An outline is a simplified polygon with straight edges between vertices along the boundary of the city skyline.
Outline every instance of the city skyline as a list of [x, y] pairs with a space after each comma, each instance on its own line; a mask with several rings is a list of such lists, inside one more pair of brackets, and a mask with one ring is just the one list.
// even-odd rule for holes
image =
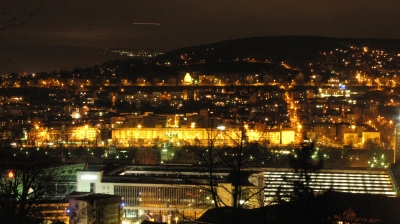
[[0, 218], [2, 223], [138, 223], [145, 220], [167, 223], [189, 223], [193, 220], [210, 223], [339, 223], [351, 221], [398, 222], [400, 184], [400, 122], [400, 26], [396, 23], [400, 16], [396, 10], [400, 4], [393, 0], [356, 2], [304, 0], [197, 1], [77, 0], [62, 1], [26, 0], [0, 1], [0, 144], [2, 154], [0, 184]]

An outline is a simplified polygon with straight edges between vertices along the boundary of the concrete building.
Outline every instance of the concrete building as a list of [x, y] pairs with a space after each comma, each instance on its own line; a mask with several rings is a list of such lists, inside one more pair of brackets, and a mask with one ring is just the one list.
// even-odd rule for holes
[[[145, 219], [160, 222], [165, 222], [170, 221], [183, 214], [187, 217], [193, 219], [200, 217], [206, 210], [212, 208], [217, 202], [221, 206], [232, 206], [232, 189], [231, 174], [229, 169], [220, 168], [213, 171], [213, 186], [218, 193], [219, 197], [215, 202], [212, 196], [209, 183], [210, 179], [207, 167], [183, 166], [108, 166], [102, 167], [89, 165], [88, 170], [77, 171], [77, 191], [123, 196], [125, 205], [124, 207], [123, 218], [133, 221], [137, 221]], [[242, 183], [241, 203], [247, 208], [254, 208], [259, 207], [259, 198], [249, 196], [256, 194], [259, 190], [263, 188], [262, 171], [244, 171], [246, 177]]]
[[[196, 219], [207, 210], [213, 207], [215, 203], [209, 190], [209, 176], [206, 167], [168, 165], [160, 166], [107, 166], [89, 165], [88, 169], [77, 172], [77, 190], [81, 192], [90, 192], [104, 194], [112, 194], [124, 197], [125, 206], [124, 207], [123, 218], [131, 221], [150, 220], [167, 222], [183, 214], [190, 219]], [[368, 169], [326, 169], [309, 173], [311, 178], [309, 183], [316, 193], [322, 193], [328, 190], [358, 194], [377, 194], [392, 197], [398, 196], [397, 182], [391, 169]], [[265, 205], [259, 202], [267, 204], [275, 203], [278, 191], [283, 199], [288, 198], [292, 194], [294, 181], [304, 181], [299, 174], [288, 168], [254, 168], [244, 171], [247, 180], [244, 186], [243, 198], [261, 190], [261, 194], [246, 200], [241, 201], [246, 208], [254, 208]], [[228, 191], [233, 188], [230, 180], [231, 174], [229, 169], [219, 168], [213, 172], [216, 181], [215, 186], [220, 197], [220, 203], [232, 206], [232, 198]]]
[[[207, 210], [214, 207], [216, 202], [224, 205], [231, 206], [233, 202], [231, 193], [233, 189], [232, 180], [232, 171], [228, 168], [218, 168], [213, 171], [214, 186], [219, 196], [218, 201], [214, 201], [209, 189], [210, 174], [207, 167], [185, 165], [137, 166], [84, 164], [66, 166], [55, 174], [61, 181], [65, 181], [62, 175], [75, 176], [75, 187], [67, 187], [70, 191], [60, 192], [55, 201], [45, 202], [39, 204], [47, 222], [60, 220], [64, 222], [70, 220], [70, 223], [98, 223], [94, 220], [112, 220], [107, 223], [115, 223], [116, 220], [133, 222], [147, 220], [172, 223], [183, 216], [192, 220], [198, 218]], [[364, 168], [342, 169], [325, 169], [308, 173], [310, 177], [309, 185], [317, 195], [329, 190], [345, 193], [379, 195], [390, 197], [398, 197], [399, 191], [398, 180], [400, 180], [400, 166], [394, 164], [388, 169], [370, 169]], [[304, 181], [304, 177], [290, 168], [250, 168], [243, 170], [242, 189], [242, 196], [239, 203], [249, 209], [276, 203], [278, 192], [283, 200], [288, 199], [293, 191], [293, 181]], [[61, 196], [65, 197], [64, 202], [60, 201]]]

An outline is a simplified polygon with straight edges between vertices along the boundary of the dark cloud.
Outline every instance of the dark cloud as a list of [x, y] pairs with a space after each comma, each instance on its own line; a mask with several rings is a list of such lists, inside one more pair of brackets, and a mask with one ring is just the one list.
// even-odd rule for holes
[[[58, 1], [51, 0], [46, 2], [39, 11], [28, 23], [13, 29], [4, 31], [0, 40], [0, 45], [19, 44], [104, 47], [116, 46], [133, 49], [144, 49], [149, 48], [164, 51], [181, 47], [204, 44], [230, 39], [258, 36], [281, 35], [313, 35], [337, 37], [351, 37], [400, 38], [400, 14], [398, 10], [400, 6], [400, 1], [390, 0], [375, 1], [369, 0], [359, 0], [355, 1], [341, 0], [332, 1], [324, 0], [245, 0], [203, 0], [199, 1], [191, 0], [78, 0]], [[160, 26], [142, 25], [134, 25], [133, 23], [160, 23]]]
[[[15, 30], [12, 35], [19, 36], [16, 40], [24, 40], [25, 44], [32, 35], [31, 41], [38, 43], [70, 45], [84, 45], [91, 44], [97, 46], [121, 44], [127, 47], [139, 47], [141, 40], [145, 45], [152, 44], [164, 50], [194, 44], [200, 44], [232, 38], [239, 38], [268, 35], [312, 35], [358, 37], [399, 38], [400, 34], [399, 14], [397, 10], [400, 6], [400, 1], [347, 1], [305, 0], [301, 1], [289, 0], [277, 0], [269, 1], [259, 0], [241, 1], [224, 0], [216, 1], [206, 0], [198, 1], [176, 0], [172, 1], [160, 0], [146, 1], [98, 0], [71, 0], [67, 1], [47, 1], [41, 9], [29, 23]], [[160, 23], [162, 26], [134, 26], [133, 22], [148, 23]]]

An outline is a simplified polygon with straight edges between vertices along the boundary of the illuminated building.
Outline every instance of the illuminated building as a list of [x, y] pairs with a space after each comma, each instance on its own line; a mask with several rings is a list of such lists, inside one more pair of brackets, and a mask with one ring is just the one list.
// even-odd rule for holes
[[375, 142], [379, 142], [380, 140], [380, 132], [375, 130], [366, 130], [362, 132], [362, 143], [364, 143], [368, 140], [371, 140]]
[[265, 141], [272, 145], [279, 145], [281, 141], [281, 134], [279, 130], [274, 131], [270, 130], [272, 131], [267, 131], [263, 133], [262, 137], [261, 142]]
[[[130, 166], [100, 167], [96, 165], [89, 165], [89, 169], [77, 172], [77, 190], [81, 192], [88, 192], [119, 195], [123, 197], [126, 204], [124, 208], [125, 218], [136, 221], [145, 215], [153, 218], [157, 221], [163, 221], [167, 214], [177, 215], [182, 214], [192, 219], [198, 217], [208, 209], [214, 207], [211, 195], [207, 188], [209, 179], [206, 167], [166, 165], [160, 166]], [[368, 169], [324, 169], [317, 172], [310, 172], [310, 186], [317, 194], [330, 190], [347, 193], [379, 195], [393, 197], [398, 195], [391, 170], [383, 169]], [[245, 185], [246, 194], [250, 195], [257, 189], [264, 188], [263, 194], [246, 202], [247, 208], [255, 208], [260, 206], [260, 200], [268, 204], [274, 203], [278, 192], [280, 192], [281, 198], [285, 199], [293, 193], [293, 181], [301, 181], [299, 175], [289, 168], [250, 168], [244, 172], [248, 173], [248, 185]], [[224, 189], [228, 189], [232, 187], [229, 181], [230, 169], [219, 168], [213, 171], [218, 178], [217, 191], [226, 203], [230, 205], [231, 199]]]
[[73, 137], [76, 141], [88, 141], [92, 142], [96, 140], [96, 133], [97, 133], [95, 128], [85, 125], [85, 126], [71, 128], [69, 131]]
[[32, 214], [35, 218], [42, 219], [45, 221], [42, 223], [69, 223], [70, 219], [69, 218], [68, 210], [69, 204], [65, 200], [65, 196], [76, 190], [77, 185], [76, 176], [76, 171], [85, 169], [85, 163], [80, 164], [75, 164], [58, 166], [49, 170], [53, 176], [52, 180], [46, 179], [44, 184], [46, 184], [41, 187], [46, 188], [45, 194], [41, 197], [41, 200], [37, 199], [33, 200], [32, 208], [34, 212]]
[[282, 135], [281, 142], [282, 145], [293, 144], [295, 141], [295, 131], [293, 130], [283, 130], [281, 131]]
[[[395, 197], [399, 194], [395, 189], [396, 182], [390, 174], [387, 169], [375, 169], [373, 170], [365, 168], [366, 169], [324, 169], [317, 172], [312, 172], [308, 173], [310, 176], [310, 186], [314, 191], [316, 193], [322, 193], [325, 191], [331, 190], [339, 192], [363, 194], [380, 194]], [[299, 179], [299, 174], [295, 173], [292, 169], [284, 169], [266, 168], [264, 174], [265, 184], [266, 188], [265, 193], [265, 201], [273, 201], [279, 189], [280, 194], [283, 198], [287, 197], [293, 193], [293, 181], [305, 180], [303, 179]]]
[[[208, 209], [213, 208], [215, 203], [228, 206], [233, 204], [231, 192], [233, 187], [230, 181], [230, 174], [229, 170], [220, 168], [215, 170], [214, 174], [215, 187], [219, 197], [217, 202], [214, 201], [210, 191], [208, 183], [209, 179], [209, 174], [206, 167], [180, 166], [121, 166], [110, 169], [106, 167], [100, 169], [95, 164], [92, 170], [89, 164], [89, 170], [77, 171], [77, 191], [116, 195], [123, 196], [125, 205], [123, 214], [125, 219], [137, 221], [145, 216], [149, 219], [157, 222], [170, 220], [180, 214], [184, 214], [188, 218], [194, 219], [199, 217]], [[241, 198], [248, 198], [259, 190], [263, 182], [258, 180], [262, 177], [262, 171], [248, 171], [247, 182], [243, 182]], [[259, 207], [259, 202], [257, 197], [244, 202], [246, 208], [252, 208]]]
[[[319, 90], [319, 94], [321, 98], [325, 98], [333, 96], [336, 97], [342, 96], [346, 96], [347, 97], [351, 95], [350, 90], [344, 90], [338, 87], [328, 87], [326, 88], [320, 88]], [[329, 84], [329, 81], [328, 82]]]
[[[238, 128], [215, 129], [211, 130], [206, 128], [197, 128], [193, 126], [192, 127], [170, 128], [117, 128], [112, 131], [112, 139], [118, 139], [122, 147], [139, 141], [144, 142], [150, 145], [153, 145], [155, 140], [159, 141], [168, 142], [178, 145], [187, 144], [192, 145], [199, 142], [204, 146], [207, 146], [209, 139], [215, 139], [214, 143], [217, 145], [234, 146], [238, 144], [242, 135], [242, 130]], [[259, 142], [261, 143], [266, 141], [273, 145], [278, 145], [280, 144], [285, 145], [294, 143], [295, 139], [295, 131], [288, 129], [274, 129], [266, 130], [265, 132], [251, 129], [245, 131], [246, 141], [251, 142]]]
[[343, 133], [344, 137], [343, 140], [344, 138], [344, 145], [354, 146], [355, 145], [359, 144], [359, 140], [358, 133], [354, 133], [353, 132], [349, 133]]
[[35, 206], [35, 210], [40, 214], [38, 218], [38, 219], [42, 219], [45, 221], [42, 223], [69, 223], [70, 219], [67, 213], [68, 203], [63, 200], [61, 201], [45, 201], [47, 202], [38, 201]]
[[38, 126], [34, 129], [32, 129], [29, 135], [31, 139], [28, 139], [36, 146], [42, 146], [46, 144], [49, 146], [60, 144], [69, 144], [78, 145], [87, 144], [90, 142], [95, 142], [98, 135], [98, 129], [87, 125], [81, 125], [83, 126], [71, 127], [66, 127], [44, 128], [39, 128]]
[[192, 78], [190, 74], [188, 73], [186, 73], [183, 81], [185, 85], [189, 85], [192, 84]]

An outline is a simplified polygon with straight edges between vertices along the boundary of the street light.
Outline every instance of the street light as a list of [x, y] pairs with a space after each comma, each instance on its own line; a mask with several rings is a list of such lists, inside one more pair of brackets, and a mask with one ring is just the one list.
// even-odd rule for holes
[[122, 224], [122, 221], [121, 212], [125, 211], [124, 210], [125, 203], [123, 202], [122, 202], [118, 204], [118, 223], [121, 224]]
[[14, 178], [15, 175], [13, 171], [9, 171], [7, 175], [8, 178], [10, 179]]
[[216, 128], [219, 130], [223, 131], [227, 128], [225, 126], [221, 125]]
[[9, 205], [10, 207], [13, 199], [12, 198], [12, 180], [15, 176], [14, 171], [10, 170], [7, 174], [8, 180], [8, 186], [9, 190], [8, 188], [9, 194], [9, 203], [10, 203]]

